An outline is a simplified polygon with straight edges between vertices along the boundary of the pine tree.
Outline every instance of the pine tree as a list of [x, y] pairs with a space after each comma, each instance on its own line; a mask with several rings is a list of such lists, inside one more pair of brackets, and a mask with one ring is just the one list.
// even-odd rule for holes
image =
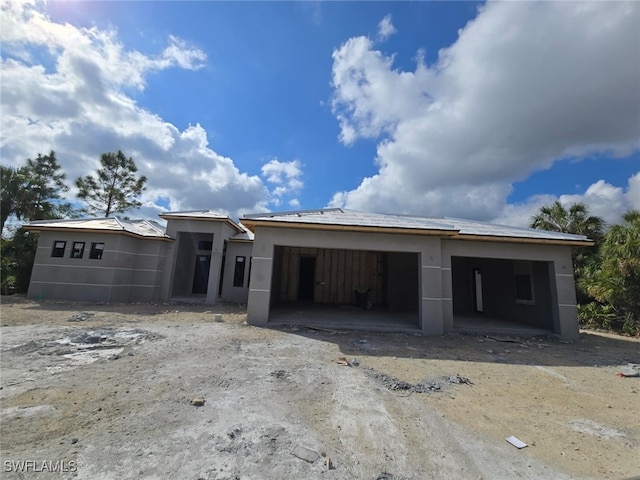
[[110, 152], [101, 155], [100, 162], [101, 166], [96, 173], [96, 178], [90, 175], [76, 179], [75, 184], [79, 190], [77, 197], [85, 201], [91, 214], [107, 217], [115, 213], [123, 213], [141, 206], [141, 204], [137, 199], [145, 188], [145, 184], [148, 179], [144, 176], [136, 177], [137, 166], [131, 157], [127, 158], [121, 150], [115, 153]]

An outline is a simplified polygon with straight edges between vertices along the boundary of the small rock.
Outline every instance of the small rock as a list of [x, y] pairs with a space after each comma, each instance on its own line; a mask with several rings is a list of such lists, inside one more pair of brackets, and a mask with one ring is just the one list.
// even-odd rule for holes
[[198, 396], [192, 398], [189, 403], [194, 406], [199, 407], [204, 406], [205, 402], [205, 401], [204, 397]]
[[77, 438], [72, 438], [71, 440], [71, 444], [75, 444], [78, 443], [79, 439]]

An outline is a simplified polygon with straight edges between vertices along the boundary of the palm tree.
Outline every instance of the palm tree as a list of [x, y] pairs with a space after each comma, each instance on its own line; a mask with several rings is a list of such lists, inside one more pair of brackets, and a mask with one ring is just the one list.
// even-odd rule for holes
[[599, 302], [610, 305], [614, 310], [626, 333], [638, 334], [640, 330], [640, 210], [630, 210], [623, 215], [623, 224], [615, 225], [611, 227], [604, 237], [600, 250], [601, 263], [590, 266], [581, 282], [588, 293]]
[[567, 210], [559, 201], [555, 201], [552, 205], [541, 207], [538, 213], [532, 217], [530, 225], [533, 228], [552, 231], [584, 235], [598, 243], [602, 238], [604, 226], [604, 221], [599, 217], [589, 215], [588, 207], [584, 204], [580, 202], [572, 203]]
[[[572, 257], [576, 279], [579, 280], [584, 276], [589, 264], [596, 261], [599, 244], [603, 238], [604, 222], [602, 218], [589, 215], [588, 207], [580, 202], [572, 203], [567, 210], [559, 201], [555, 201], [553, 204], [541, 207], [538, 213], [532, 217], [530, 226], [537, 229], [574, 234], [584, 235], [596, 243], [591, 247], [580, 247], [572, 248]], [[584, 303], [591, 300], [578, 281], [578, 303]]]

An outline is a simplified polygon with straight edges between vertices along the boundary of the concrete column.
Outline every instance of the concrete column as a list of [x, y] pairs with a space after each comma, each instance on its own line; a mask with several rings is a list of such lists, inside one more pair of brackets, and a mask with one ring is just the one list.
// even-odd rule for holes
[[443, 265], [441, 270], [443, 303], [443, 328], [445, 333], [454, 331], [453, 303], [452, 282], [452, 272], [450, 264], [450, 257], [443, 259]]
[[554, 261], [555, 281], [558, 310], [558, 316], [556, 329], [562, 338], [569, 341], [576, 341], [579, 337], [579, 327], [577, 313], [577, 302], [573, 272], [572, 258], [568, 248], [560, 260]]
[[256, 234], [256, 240], [253, 247], [251, 273], [248, 302], [247, 315], [247, 323], [254, 325], [265, 325], [269, 319], [269, 315], [271, 295], [271, 287], [273, 264], [274, 246], [268, 235], [262, 236]]
[[213, 304], [217, 303], [219, 287], [220, 275], [221, 269], [223, 268], [222, 261], [224, 246], [224, 236], [213, 234], [212, 239], [213, 244], [212, 246], [211, 259], [208, 282], [206, 301], [207, 304]]
[[180, 240], [178, 236], [174, 234], [176, 238], [174, 242], [167, 247], [164, 262], [164, 268], [162, 273], [159, 299], [164, 302], [171, 300], [174, 279], [176, 258]]
[[425, 241], [425, 246], [422, 250], [420, 256], [420, 275], [421, 297], [420, 303], [421, 313], [421, 328], [424, 335], [442, 335], [444, 331], [443, 294], [443, 289], [441, 263], [441, 246], [439, 238], [427, 238]]

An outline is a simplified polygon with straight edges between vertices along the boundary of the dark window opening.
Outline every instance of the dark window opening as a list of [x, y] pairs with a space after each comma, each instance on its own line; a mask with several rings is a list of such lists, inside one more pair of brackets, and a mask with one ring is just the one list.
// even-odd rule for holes
[[517, 303], [532, 304], [533, 302], [533, 292], [531, 275], [527, 274], [515, 274], [515, 295]]
[[90, 257], [90, 259], [101, 259], [103, 254], [104, 248], [104, 243], [100, 242], [95, 242], [91, 244]]
[[54, 243], [51, 256], [54, 257], [64, 257], [64, 253], [66, 246], [66, 241], [54, 241]]
[[197, 249], [199, 250], [208, 251], [212, 251], [212, 241], [198, 241], [197, 245]]
[[73, 242], [73, 245], [71, 253], [71, 258], [82, 258], [85, 246], [85, 242]]
[[248, 273], [247, 286], [251, 285], [250, 284], [251, 277], [252, 265], [252, 257], [250, 257], [249, 262], [249, 269]]
[[243, 287], [244, 283], [245, 270], [245, 266], [246, 256], [236, 256], [233, 286], [236, 287]]

